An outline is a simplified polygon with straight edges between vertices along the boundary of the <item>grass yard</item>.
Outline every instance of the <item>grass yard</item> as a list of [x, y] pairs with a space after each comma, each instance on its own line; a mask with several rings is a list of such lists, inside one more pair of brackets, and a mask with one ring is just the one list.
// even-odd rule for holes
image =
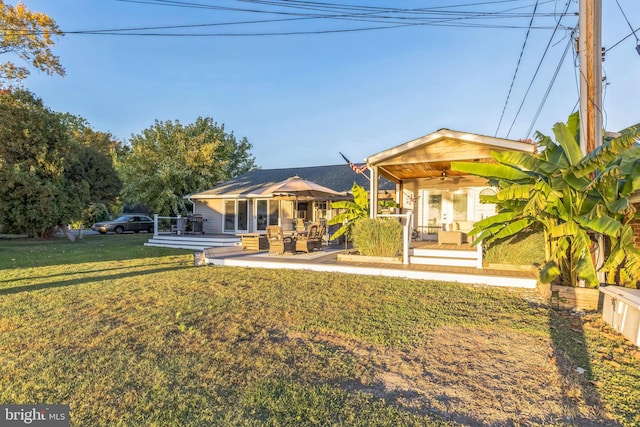
[[0, 242], [0, 403], [69, 403], [73, 426], [297, 426], [301, 425], [372, 426], [471, 425], [640, 425], [640, 352], [607, 327], [596, 313], [580, 316], [554, 312], [541, 303], [536, 292], [391, 278], [245, 268], [194, 267], [192, 252], [142, 247], [148, 236], [140, 235], [87, 236], [84, 243], [17, 240]]

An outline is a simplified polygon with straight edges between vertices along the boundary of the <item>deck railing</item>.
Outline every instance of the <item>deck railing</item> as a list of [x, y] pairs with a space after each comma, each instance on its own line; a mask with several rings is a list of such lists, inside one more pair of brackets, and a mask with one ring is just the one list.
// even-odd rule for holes
[[157, 214], [154, 214], [154, 237], [162, 233], [167, 233], [184, 234], [187, 220], [187, 218], [180, 215], [174, 216], [161, 216]]

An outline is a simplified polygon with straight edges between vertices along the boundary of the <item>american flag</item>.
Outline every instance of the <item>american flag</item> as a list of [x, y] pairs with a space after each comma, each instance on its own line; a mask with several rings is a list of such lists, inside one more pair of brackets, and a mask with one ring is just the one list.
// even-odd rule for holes
[[362, 174], [367, 170], [367, 166], [365, 165], [359, 166], [350, 161], [345, 155], [340, 152], [339, 154], [343, 157], [343, 158], [349, 165], [355, 173]]

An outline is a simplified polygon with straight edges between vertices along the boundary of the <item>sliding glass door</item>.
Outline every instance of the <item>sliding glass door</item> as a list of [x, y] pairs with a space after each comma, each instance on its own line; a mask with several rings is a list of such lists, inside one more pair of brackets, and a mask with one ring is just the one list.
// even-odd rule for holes
[[256, 200], [256, 231], [265, 231], [268, 225], [278, 225], [278, 221], [280, 212], [279, 207], [279, 200], [264, 199], [262, 200]]
[[245, 233], [248, 231], [249, 217], [248, 200], [224, 200], [224, 212], [223, 231], [226, 233]]

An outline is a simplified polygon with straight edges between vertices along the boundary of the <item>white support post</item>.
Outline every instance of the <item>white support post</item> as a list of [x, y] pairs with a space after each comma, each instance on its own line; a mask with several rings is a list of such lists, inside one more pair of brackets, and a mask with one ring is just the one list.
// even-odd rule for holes
[[408, 265], [410, 262], [409, 256], [410, 244], [411, 229], [412, 219], [412, 215], [411, 211], [404, 214], [382, 214], [377, 216], [381, 218], [383, 217], [400, 218], [403, 222], [403, 264]]
[[154, 214], [154, 237], [158, 235], [158, 214]]
[[476, 268], [479, 269], [483, 269], [483, 254], [482, 241], [478, 242], [476, 251], [477, 255], [477, 261]]
[[370, 218], [374, 219], [377, 217], [378, 197], [378, 168], [379, 167], [375, 166], [370, 168], [371, 172], [370, 183], [370, 192], [369, 196], [370, 204]]

